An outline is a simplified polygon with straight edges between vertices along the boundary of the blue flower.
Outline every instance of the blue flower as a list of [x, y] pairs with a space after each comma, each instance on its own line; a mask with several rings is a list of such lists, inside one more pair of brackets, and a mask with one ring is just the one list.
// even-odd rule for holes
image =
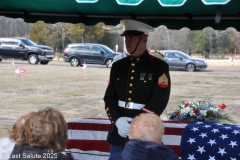
[[183, 113], [180, 115], [180, 119], [184, 119], [188, 117], [189, 115], [189, 113]]
[[197, 114], [196, 117], [196, 119], [200, 121], [204, 119], [203, 118], [202, 114]]

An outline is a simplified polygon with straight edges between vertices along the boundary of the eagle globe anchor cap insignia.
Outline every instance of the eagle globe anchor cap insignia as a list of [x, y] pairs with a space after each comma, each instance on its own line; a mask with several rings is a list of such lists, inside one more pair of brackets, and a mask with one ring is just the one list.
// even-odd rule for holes
[[127, 26], [128, 22], [127, 20], [124, 20], [124, 25]]

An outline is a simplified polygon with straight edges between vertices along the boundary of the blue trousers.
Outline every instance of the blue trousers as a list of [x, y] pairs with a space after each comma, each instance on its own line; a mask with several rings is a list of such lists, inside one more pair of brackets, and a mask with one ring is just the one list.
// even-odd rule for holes
[[111, 155], [115, 153], [122, 152], [123, 150], [123, 148], [115, 147], [117, 146], [110, 145], [110, 155]]

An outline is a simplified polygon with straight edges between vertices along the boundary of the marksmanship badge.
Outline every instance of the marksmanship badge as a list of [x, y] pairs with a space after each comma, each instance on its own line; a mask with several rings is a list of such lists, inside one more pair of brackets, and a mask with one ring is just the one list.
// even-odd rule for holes
[[162, 88], [167, 88], [169, 84], [168, 83], [168, 78], [164, 72], [159, 78], [158, 81], [158, 86]]

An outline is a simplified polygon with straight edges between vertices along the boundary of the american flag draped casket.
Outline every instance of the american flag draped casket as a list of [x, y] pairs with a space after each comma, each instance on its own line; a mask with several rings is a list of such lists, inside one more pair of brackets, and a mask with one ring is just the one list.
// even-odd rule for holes
[[[192, 160], [240, 160], [240, 126], [227, 124], [206, 122], [196, 122], [198, 123], [191, 122], [191, 123], [180, 121], [164, 121], [165, 133], [163, 137], [163, 141], [165, 145], [171, 148], [181, 159]], [[74, 159], [79, 160], [107, 160], [109, 157], [109, 145], [106, 141], [107, 134], [110, 123], [109, 119], [97, 118], [86, 118], [73, 121], [68, 123], [68, 133], [69, 139], [68, 139], [66, 152], [70, 154]]]

